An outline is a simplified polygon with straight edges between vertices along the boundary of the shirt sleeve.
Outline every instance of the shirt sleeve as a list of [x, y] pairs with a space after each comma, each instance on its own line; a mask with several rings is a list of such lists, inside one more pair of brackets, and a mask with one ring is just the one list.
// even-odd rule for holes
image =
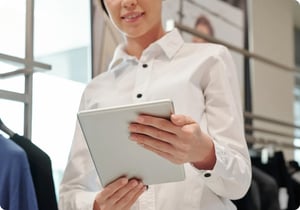
[[[76, 122], [75, 132], [67, 164], [62, 181], [60, 185], [59, 196], [59, 210], [92, 210], [95, 197], [97, 193], [101, 190], [101, 186], [92, 161], [85, 141], [80, 127], [78, 122]], [[84, 94], [80, 104], [80, 110], [84, 109]]]
[[220, 51], [215, 57], [215, 61], [211, 68], [208, 69], [203, 79], [203, 85], [204, 95], [206, 100], [205, 104], [206, 110], [207, 131], [213, 140], [215, 148], [217, 161], [212, 171], [200, 171], [203, 175], [206, 185], [214, 192], [218, 195], [224, 197], [235, 200], [243, 197], [248, 190], [251, 182], [251, 165], [249, 153], [244, 134], [244, 127], [243, 114], [241, 104], [241, 91], [238, 80], [236, 69], [229, 51], [222, 46]]

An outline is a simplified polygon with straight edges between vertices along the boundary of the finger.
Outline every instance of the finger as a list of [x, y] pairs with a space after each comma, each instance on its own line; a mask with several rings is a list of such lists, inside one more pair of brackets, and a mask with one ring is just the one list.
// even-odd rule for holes
[[[130, 138], [134, 141], [141, 145], [146, 145], [148, 146], [164, 152], [172, 152], [176, 146], [177, 142], [176, 140], [170, 141], [165, 141], [158, 139], [156, 139], [152, 137], [146, 135], [136, 134], [131, 134]], [[168, 142], [172, 142], [172, 144], [170, 143]]]
[[131, 133], [130, 137], [131, 139], [136, 141], [147, 140], [152, 140], [146, 137], [151, 137], [157, 140], [163, 141], [169, 143], [175, 143], [174, 140], [176, 137], [176, 135], [167, 131], [156, 128], [151, 126], [147, 126], [139, 124], [131, 124], [129, 127], [129, 129]]
[[159, 129], [162, 130], [172, 133], [176, 133], [176, 132], [178, 128], [169, 120], [163, 118], [151, 116], [145, 115], [140, 115], [136, 120], [137, 123], [154, 127]]
[[127, 184], [128, 184], [128, 179], [124, 177], [123, 177], [119, 179], [106, 186], [101, 193], [101, 196], [98, 197], [100, 197], [99, 202], [101, 203], [106, 200], [119, 190], [119, 189], [123, 187]]
[[109, 202], [113, 204], [111, 205], [114, 205], [119, 202], [121, 201], [124, 202], [124, 196], [126, 199], [127, 194], [130, 194], [131, 191], [136, 188], [140, 188], [140, 182], [138, 180], [134, 179], [133, 179], [129, 181], [125, 186], [121, 188], [117, 191], [110, 197]]
[[171, 122], [175, 124], [177, 126], [183, 126], [188, 124], [192, 124], [196, 122], [191, 118], [187, 116], [183, 115], [179, 115], [173, 114], [171, 116]]
[[121, 199], [117, 204], [117, 205], [119, 208], [120, 209], [130, 209], [130, 208], [136, 201], [141, 194], [146, 191], [146, 186], [141, 182]]
[[162, 157], [166, 159], [175, 164], [180, 164], [184, 163], [183, 159], [180, 159], [181, 155], [175, 155], [175, 157], [173, 153], [169, 151], [167, 152], [168, 151], [163, 151], [159, 149], [154, 148], [147, 145], [140, 145], [142, 146], [146, 149], [153, 152]]

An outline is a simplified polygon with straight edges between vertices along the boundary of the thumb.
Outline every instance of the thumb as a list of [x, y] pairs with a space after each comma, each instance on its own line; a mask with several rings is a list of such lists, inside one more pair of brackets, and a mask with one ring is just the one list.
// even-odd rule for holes
[[195, 123], [195, 121], [191, 118], [187, 116], [183, 115], [173, 114], [171, 116], [171, 122], [175, 124], [177, 126], [183, 126], [189, 124]]

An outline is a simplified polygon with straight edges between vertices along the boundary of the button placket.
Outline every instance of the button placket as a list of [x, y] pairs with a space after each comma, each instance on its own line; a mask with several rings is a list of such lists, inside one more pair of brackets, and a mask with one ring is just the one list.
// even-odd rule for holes
[[134, 90], [135, 96], [134, 94], [135, 100], [136, 100], [140, 101], [144, 99], [144, 94], [148, 85], [150, 77], [150, 66], [149, 62], [140, 62], [136, 75], [135, 92]]

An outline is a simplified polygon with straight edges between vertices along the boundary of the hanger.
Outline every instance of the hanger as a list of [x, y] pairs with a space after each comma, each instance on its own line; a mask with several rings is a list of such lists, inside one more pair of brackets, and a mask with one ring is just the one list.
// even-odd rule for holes
[[9, 136], [10, 138], [14, 136], [12, 135], [16, 134], [6, 126], [1, 119], [0, 117], [0, 130], [1, 130]]
[[[252, 145], [253, 146], [249, 148], [249, 152], [251, 157], [258, 157], [260, 158], [262, 163], [266, 165], [269, 161], [269, 159], [274, 157], [276, 152], [278, 148], [277, 147], [281, 145], [281, 143], [277, 141], [263, 138], [259, 137], [255, 137], [251, 135], [246, 135], [246, 139], [248, 143]], [[281, 146], [285, 146], [287, 145], [283, 145]]]

